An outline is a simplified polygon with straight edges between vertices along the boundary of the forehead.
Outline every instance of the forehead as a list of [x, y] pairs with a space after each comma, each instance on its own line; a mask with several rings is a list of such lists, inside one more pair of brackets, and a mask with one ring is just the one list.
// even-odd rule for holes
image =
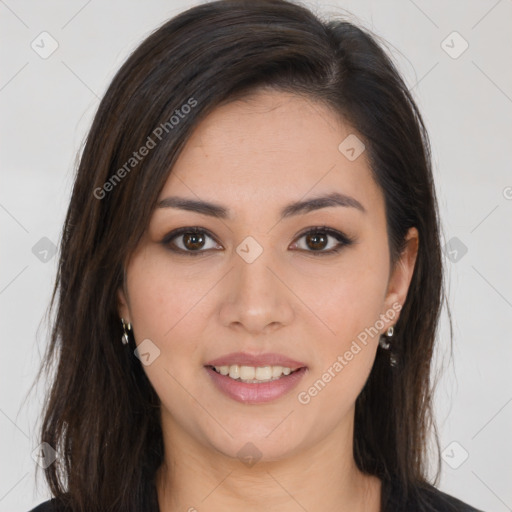
[[160, 200], [171, 194], [211, 201], [239, 209], [275, 204], [276, 209], [291, 200], [321, 195], [335, 191], [354, 197], [369, 210], [372, 204], [382, 202], [381, 192], [372, 178], [365, 151], [355, 159], [348, 159], [343, 141], [358, 141], [356, 132], [334, 111], [322, 103], [295, 94], [273, 91], [264, 91], [220, 106], [198, 124], [176, 162], [160, 195]]

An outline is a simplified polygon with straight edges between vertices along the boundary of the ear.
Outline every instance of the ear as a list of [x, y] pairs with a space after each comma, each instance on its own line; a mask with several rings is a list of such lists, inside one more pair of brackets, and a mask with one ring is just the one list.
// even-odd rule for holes
[[129, 304], [128, 306], [127, 294], [122, 286], [120, 286], [117, 291], [117, 298], [118, 304], [117, 306], [119, 317], [124, 319], [126, 323], [131, 323], [131, 318]]
[[[397, 302], [402, 308], [406, 299], [416, 262], [419, 244], [419, 235], [416, 228], [411, 227], [406, 236], [406, 244], [392, 272], [388, 283], [388, 287], [385, 300], [385, 310], [395, 309]], [[399, 311], [393, 322], [395, 324], [399, 316]], [[395, 303], [395, 308], [392, 307]]]

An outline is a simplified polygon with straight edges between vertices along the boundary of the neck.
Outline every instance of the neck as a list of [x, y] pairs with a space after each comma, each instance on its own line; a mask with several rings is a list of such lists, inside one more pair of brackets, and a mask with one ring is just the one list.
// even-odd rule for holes
[[301, 509], [311, 512], [323, 510], [336, 510], [340, 512], [380, 512], [381, 483], [378, 478], [361, 473], [354, 461], [352, 449], [352, 427], [344, 432], [333, 432], [330, 437], [321, 440], [307, 449], [279, 460], [268, 460], [263, 456], [255, 465], [250, 465], [197, 442], [175, 424], [163, 422], [165, 454], [164, 462], [157, 472], [156, 482], [160, 512], [169, 512], [206, 510], [214, 512], [239, 509], [249, 512], [264, 510], [268, 512], [295, 512]]

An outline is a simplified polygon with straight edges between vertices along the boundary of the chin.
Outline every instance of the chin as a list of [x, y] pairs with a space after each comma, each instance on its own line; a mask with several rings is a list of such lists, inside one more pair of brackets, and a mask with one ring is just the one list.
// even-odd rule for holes
[[[229, 458], [238, 459], [249, 467], [257, 462], [273, 462], [283, 460], [296, 454], [301, 448], [304, 436], [300, 436], [296, 429], [296, 425], [289, 424], [287, 429], [282, 428], [284, 423], [279, 425], [283, 418], [258, 422], [254, 422], [252, 416], [245, 422], [241, 422], [237, 425], [230, 424], [226, 429], [231, 435], [227, 434], [225, 430], [220, 427], [212, 429], [211, 424], [205, 432], [206, 442], [215, 451]], [[293, 429], [293, 435], [289, 431]], [[284, 421], [290, 421], [291, 418]]]

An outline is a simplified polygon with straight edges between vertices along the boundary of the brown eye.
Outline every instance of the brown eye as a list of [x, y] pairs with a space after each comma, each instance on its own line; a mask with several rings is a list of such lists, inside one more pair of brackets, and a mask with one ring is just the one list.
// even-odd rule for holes
[[328, 237], [325, 233], [317, 232], [313, 232], [306, 235], [306, 245], [314, 250], [321, 250], [325, 248], [328, 242]]
[[217, 244], [211, 235], [210, 235], [203, 229], [196, 227], [189, 227], [175, 230], [167, 235], [162, 241], [162, 244], [172, 251], [175, 252], [193, 256], [203, 254], [212, 249], [218, 248]]
[[182, 235], [183, 245], [188, 249], [193, 250], [197, 250], [202, 248], [205, 242], [205, 238], [203, 234], [193, 233], [187, 233]]
[[[164, 246], [173, 252], [184, 255], [197, 256], [213, 250], [223, 249], [216, 241], [213, 236], [203, 229], [198, 227], [183, 227], [175, 230], [168, 234], [161, 242]], [[355, 241], [338, 231], [327, 227], [320, 227], [311, 229], [299, 236], [299, 240], [305, 239], [305, 245], [298, 242], [293, 243], [294, 248], [316, 255], [327, 255], [339, 252], [343, 247], [351, 245]]]
[[325, 227], [318, 227], [309, 230], [301, 235], [298, 240], [304, 239], [303, 245], [298, 242], [294, 244], [295, 248], [317, 255], [327, 255], [339, 252], [343, 247], [351, 245], [354, 241], [347, 236], [340, 232], [331, 228]]

